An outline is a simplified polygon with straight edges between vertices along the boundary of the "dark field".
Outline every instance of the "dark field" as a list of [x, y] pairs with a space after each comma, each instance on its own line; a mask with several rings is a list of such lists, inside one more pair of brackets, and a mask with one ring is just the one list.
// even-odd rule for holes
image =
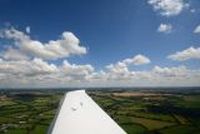
[[[93, 90], [87, 90], [88, 94], [129, 134], [200, 134], [200, 95], [199, 90], [175, 90], [177, 91], [164, 89], [162, 90]], [[31, 91], [27, 92], [23, 91], [18, 92], [12, 91], [0, 91], [0, 134], [42, 134], [46, 133], [51, 122], [55, 114], [59, 104], [60, 99], [63, 97], [64, 91]]]

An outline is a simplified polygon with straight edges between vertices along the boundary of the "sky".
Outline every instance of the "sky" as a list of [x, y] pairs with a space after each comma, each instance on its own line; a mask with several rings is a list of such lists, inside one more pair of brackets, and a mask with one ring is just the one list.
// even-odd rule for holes
[[45, 0], [0, 0], [0, 88], [40, 87], [119, 87], [123, 86], [127, 87], [150, 86], [200, 86], [200, 0], [100, 0], [53, 0], [49, 1]]

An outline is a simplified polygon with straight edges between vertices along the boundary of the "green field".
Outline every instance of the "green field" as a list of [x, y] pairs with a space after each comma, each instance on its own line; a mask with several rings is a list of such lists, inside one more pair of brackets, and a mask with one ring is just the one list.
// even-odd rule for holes
[[[89, 90], [88, 93], [116, 122], [129, 134], [200, 134], [200, 93], [195, 93], [171, 92], [163, 92], [143, 90], [122, 90], [118, 91], [112, 90]], [[64, 91], [47, 91], [49, 92], [41, 91], [33, 91], [25, 92], [20, 91], [16, 92], [10, 91], [0, 91], [0, 134], [42, 134], [46, 133], [54, 117], [60, 101], [63, 96]]]
[[42, 134], [46, 133], [51, 122], [54, 117], [57, 108], [60, 100], [61, 97], [62, 99], [63, 94], [55, 93], [42, 93], [38, 92], [28, 93], [14, 93], [10, 92], [12, 93], [2, 93], [0, 97], [0, 133], [3, 134]]

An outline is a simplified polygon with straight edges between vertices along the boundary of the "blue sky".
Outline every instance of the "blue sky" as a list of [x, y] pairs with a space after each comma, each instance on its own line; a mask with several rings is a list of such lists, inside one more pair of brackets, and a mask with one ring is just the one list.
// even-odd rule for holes
[[[49, 42], [51, 40], [58, 40], [64, 31], [70, 31], [79, 39], [81, 46], [84, 46], [88, 51], [84, 54], [73, 54], [69, 56], [64, 56], [54, 59], [46, 59], [42, 57], [34, 55], [30, 60], [33, 60], [33, 57], [40, 58], [49, 64], [53, 64], [56, 66], [62, 66], [64, 60], [67, 60], [69, 63], [79, 65], [84, 65], [88, 64], [92, 66], [97, 74], [100, 70], [104, 71], [107, 65], [113, 64], [113, 65], [125, 59], [140, 55], [144, 56], [150, 60], [149, 64], [135, 65], [128, 65], [129, 71], [151, 71], [156, 65], [164, 69], [165, 67], [170, 69], [174, 67], [184, 66], [192, 71], [199, 71], [200, 67], [199, 55], [200, 39], [200, 32], [193, 32], [200, 24], [200, 0], [178, 0], [166, 2], [166, 0], [100, 0], [87, 0], [83, 1], [79, 0], [57, 0], [59, 1], [23, 0], [18, 1], [12, 0], [0, 0], [0, 26], [2, 30], [13, 28], [28, 35], [33, 40], [37, 40], [44, 44]], [[195, 54], [189, 54], [189, 58], [182, 60], [176, 58], [175, 60], [166, 57], [177, 52], [182, 52], [192, 47], [194, 48]], [[8, 47], [12, 46], [17, 47], [11, 38], [4, 37], [0, 39], [0, 49], [1, 53], [5, 53]], [[7, 59], [1, 54], [1, 59], [8, 62], [0, 64], [10, 64], [11, 59]], [[161, 6], [156, 8], [156, 4], [161, 4], [164, 3], [170, 8], [165, 8]], [[164, 30], [158, 31], [159, 27], [162, 23]], [[30, 26], [30, 33], [26, 33], [26, 28]], [[111, 84], [117, 82], [117, 80], [112, 80]], [[187, 85], [196, 85], [195, 81], [194, 83], [190, 83]], [[2, 85], [7, 86], [4, 82]], [[17, 85], [22, 82], [18, 82]], [[134, 86], [134, 84], [129, 85]]]

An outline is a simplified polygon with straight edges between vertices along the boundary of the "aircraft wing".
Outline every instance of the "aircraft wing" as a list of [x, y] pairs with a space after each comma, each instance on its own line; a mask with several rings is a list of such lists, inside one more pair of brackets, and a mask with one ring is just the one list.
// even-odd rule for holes
[[65, 94], [65, 96], [61, 105], [58, 113], [49, 131], [50, 134], [126, 134], [126, 133], [115, 121], [110, 118], [108, 114], [103, 111], [87, 94], [84, 90], [80, 90], [76, 91], [71, 91]]

